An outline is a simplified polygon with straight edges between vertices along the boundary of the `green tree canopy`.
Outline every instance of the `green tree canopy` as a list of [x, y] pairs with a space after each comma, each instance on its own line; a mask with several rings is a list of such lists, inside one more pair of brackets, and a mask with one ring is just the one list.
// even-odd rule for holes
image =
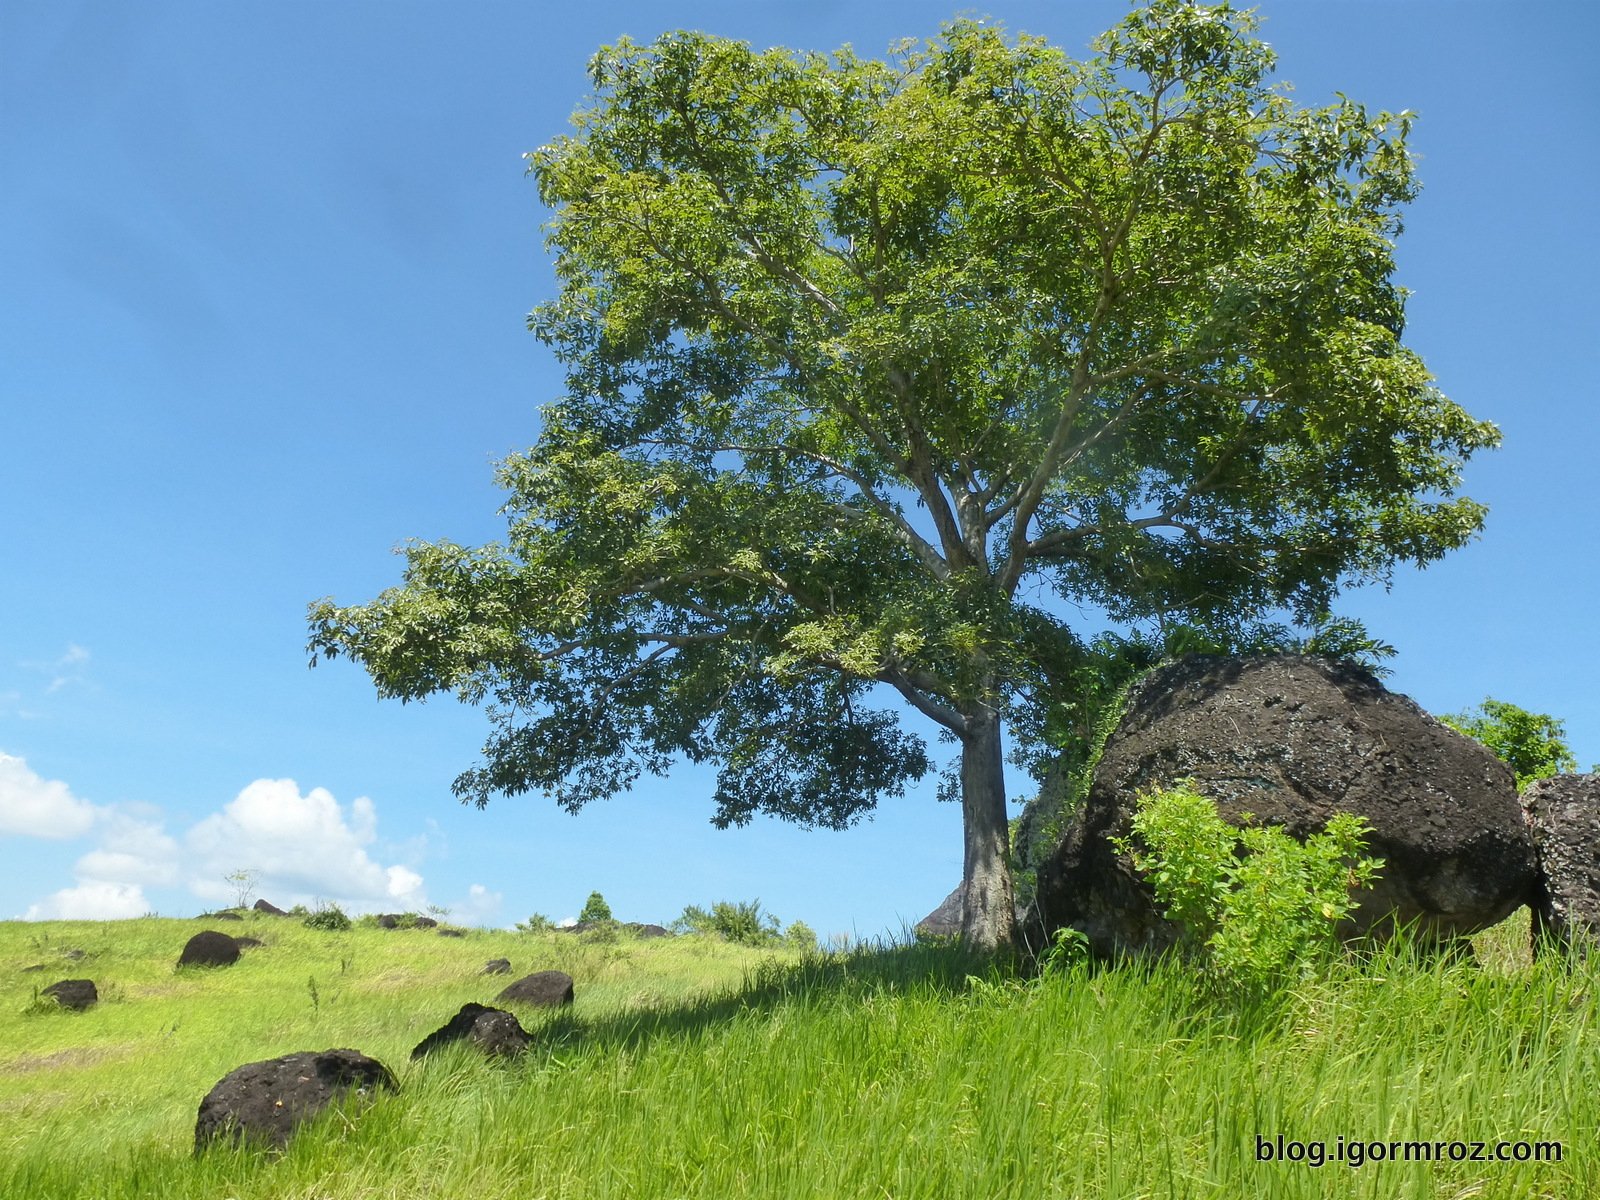
[[1414, 193], [1406, 114], [1370, 113], [1352, 100], [1305, 109], [1265, 82], [1274, 60], [1246, 12], [1155, 0], [1096, 41], [1089, 59], [968, 19], [879, 60], [770, 50], [687, 31], [601, 49], [573, 132], [530, 154], [561, 289], [529, 322], [567, 369], [566, 395], [545, 409], [537, 445], [501, 464], [510, 536], [504, 545], [411, 544], [403, 584], [360, 606], [312, 605], [312, 654], [356, 658], [386, 695], [409, 700], [444, 690], [491, 708], [485, 759], [456, 781], [463, 800], [539, 789], [573, 810], [681, 757], [719, 765], [714, 821], [725, 826], [762, 814], [843, 827], [929, 769], [928, 749], [881, 700], [889, 694], [934, 721], [957, 747], [964, 822], [964, 934], [981, 947], [1013, 936], [1001, 728], [1032, 732], [1094, 651], [1061, 613], [1086, 602], [1123, 625], [1170, 620], [1225, 634], [1277, 609], [1309, 618], [1349, 584], [1386, 578], [1396, 562], [1429, 563], [1476, 534], [1484, 509], [1456, 493], [1464, 460], [1498, 436], [1445, 398], [1401, 338], [1405, 292], [1390, 281], [1401, 207]]

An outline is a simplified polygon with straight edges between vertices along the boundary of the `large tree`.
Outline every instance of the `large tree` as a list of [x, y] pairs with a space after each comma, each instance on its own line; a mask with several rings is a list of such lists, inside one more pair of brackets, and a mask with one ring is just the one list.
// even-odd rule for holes
[[1446, 399], [1401, 339], [1405, 292], [1390, 281], [1400, 208], [1414, 193], [1407, 115], [1371, 114], [1351, 100], [1304, 109], [1264, 82], [1274, 61], [1248, 13], [1156, 0], [1098, 39], [1088, 60], [971, 20], [880, 61], [769, 50], [691, 32], [603, 48], [591, 64], [594, 97], [574, 115], [575, 132], [531, 154], [561, 288], [529, 321], [567, 368], [567, 394], [545, 409], [537, 445], [501, 464], [510, 534], [505, 545], [411, 544], [403, 584], [363, 606], [312, 605], [312, 654], [356, 658], [386, 695], [410, 700], [443, 690], [491, 707], [484, 761], [456, 781], [463, 800], [543, 790], [573, 811], [681, 758], [719, 765], [714, 822], [739, 825], [758, 813], [840, 828], [930, 768], [925, 744], [876, 703], [897, 696], [937, 725], [955, 749], [964, 824], [964, 936], [985, 949], [1013, 937], [1002, 729], [1049, 731], [1044, 713], [1093, 652], [1063, 614], [1076, 605], [1123, 625], [1166, 619], [1222, 630], [1274, 611], [1320, 613], [1341, 588], [1434, 560], [1476, 534], [1484, 509], [1457, 494], [1463, 460], [1498, 437]]

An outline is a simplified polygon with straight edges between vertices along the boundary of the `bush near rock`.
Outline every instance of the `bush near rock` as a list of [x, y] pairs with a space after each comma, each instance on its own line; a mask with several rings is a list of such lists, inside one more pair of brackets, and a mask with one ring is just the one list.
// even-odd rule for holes
[[1178, 931], [1159, 913], [1147, 884], [1109, 839], [1128, 836], [1138, 795], [1188, 780], [1236, 825], [1246, 812], [1303, 840], [1338, 812], [1351, 812], [1371, 823], [1366, 852], [1385, 863], [1343, 928], [1352, 936], [1414, 921], [1423, 937], [1446, 939], [1488, 928], [1528, 901], [1536, 885], [1533, 846], [1508, 768], [1479, 744], [1436, 721], [1406, 697], [1389, 692], [1368, 672], [1350, 664], [1298, 656], [1188, 656], [1155, 670], [1135, 685], [1096, 765], [1082, 812], [1071, 815], [1065, 836], [1040, 867], [1036, 899], [1026, 933], [1031, 942], [1065, 926], [1084, 931], [1097, 954], [1155, 953], [1174, 943]]
[[526, 1051], [532, 1043], [531, 1036], [525, 1031], [511, 1012], [474, 1003], [466, 1003], [448, 1023], [429, 1035], [413, 1049], [411, 1059], [416, 1060], [435, 1050], [464, 1038], [492, 1058], [512, 1058]]
[[83, 1011], [98, 1002], [98, 995], [96, 987], [93, 981], [85, 979], [62, 980], [43, 989], [40, 994], [52, 998], [63, 1008], [78, 1011]]
[[348, 1093], [371, 1098], [381, 1090], [398, 1091], [393, 1074], [380, 1062], [352, 1049], [333, 1049], [320, 1052], [302, 1052], [244, 1065], [227, 1074], [209, 1091], [200, 1104], [195, 1130], [195, 1146], [197, 1153], [218, 1138], [282, 1149], [296, 1127]]
[[1533, 934], [1536, 953], [1540, 942], [1548, 938], [1563, 947], [1577, 943], [1600, 944], [1600, 774], [1560, 775], [1534, 781], [1522, 793], [1521, 801], [1534, 843], [1540, 875], [1533, 905]]
[[527, 1004], [532, 1006], [553, 1007], [572, 1004], [574, 1000], [574, 982], [571, 976], [562, 971], [548, 970], [528, 975], [507, 986], [495, 997], [498, 1001]]
[[240, 954], [239, 942], [228, 934], [208, 930], [198, 933], [189, 939], [182, 951], [176, 966], [181, 968], [195, 966], [214, 967], [231, 965], [238, 961]]

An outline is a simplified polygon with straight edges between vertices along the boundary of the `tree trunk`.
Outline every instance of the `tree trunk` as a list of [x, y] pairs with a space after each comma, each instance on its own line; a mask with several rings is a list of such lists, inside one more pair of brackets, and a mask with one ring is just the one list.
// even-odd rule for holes
[[989, 952], [1012, 946], [1015, 935], [1015, 906], [1009, 856], [1009, 839], [999, 715], [983, 711], [969, 717], [968, 731], [962, 738], [961, 776], [965, 849], [963, 883], [962, 938], [972, 948]]

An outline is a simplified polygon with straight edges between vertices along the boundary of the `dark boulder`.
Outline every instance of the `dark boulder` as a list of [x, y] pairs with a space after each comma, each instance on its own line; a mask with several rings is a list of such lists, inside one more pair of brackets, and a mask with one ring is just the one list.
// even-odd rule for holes
[[400, 923], [400, 916], [396, 914], [381, 914], [375, 917], [375, 923], [381, 928], [389, 930], [396, 929]]
[[1524, 790], [1521, 800], [1536, 851], [1539, 878], [1532, 907], [1535, 945], [1547, 938], [1564, 947], [1582, 941], [1592, 946], [1600, 939], [1600, 775], [1560, 775], [1535, 781]]
[[433, 928], [437, 927], [438, 923], [434, 918], [423, 916], [415, 916], [412, 922], [414, 928]]
[[571, 976], [561, 971], [547, 970], [528, 975], [510, 984], [497, 995], [496, 1000], [535, 1006], [552, 1007], [571, 1004], [574, 1000], [574, 982]]
[[1246, 812], [1303, 840], [1340, 812], [1355, 813], [1372, 824], [1366, 852], [1385, 860], [1378, 881], [1360, 895], [1343, 931], [1349, 936], [1374, 933], [1414, 920], [1422, 937], [1444, 940], [1490, 927], [1529, 900], [1535, 882], [1533, 849], [1509, 769], [1482, 746], [1437, 722], [1406, 697], [1389, 692], [1369, 673], [1350, 664], [1298, 656], [1190, 656], [1157, 669], [1131, 689], [1122, 714], [1094, 770], [1083, 811], [1069, 815], [1065, 836], [1040, 867], [1029, 940], [1064, 926], [1083, 930], [1096, 952], [1109, 955], [1158, 951], [1175, 942], [1177, 930], [1162, 917], [1145, 882], [1109, 839], [1127, 835], [1138, 795], [1188, 780], [1236, 824]]
[[503, 1010], [467, 1002], [448, 1023], [428, 1036], [414, 1048], [410, 1057], [415, 1060], [440, 1047], [464, 1039], [476, 1046], [491, 1058], [513, 1058], [527, 1050], [532, 1040], [513, 1014]]
[[197, 934], [188, 940], [177, 963], [178, 967], [200, 966], [211, 967], [232, 965], [240, 958], [239, 942], [229, 935], [209, 930]]
[[278, 916], [289, 916], [290, 914], [265, 899], [261, 898], [256, 900], [253, 907], [255, 912], [267, 915]]
[[90, 980], [82, 979], [75, 980], [63, 980], [42, 989], [41, 995], [51, 997], [63, 1008], [79, 1011], [84, 1010], [98, 1002], [97, 986]]
[[282, 1148], [296, 1127], [332, 1103], [350, 1094], [370, 1098], [381, 1090], [398, 1091], [394, 1077], [383, 1064], [351, 1049], [334, 1049], [321, 1052], [303, 1052], [241, 1066], [222, 1078], [201, 1101], [194, 1133], [197, 1152], [218, 1138]]
[[628, 922], [623, 924], [622, 929], [639, 939], [650, 939], [672, 936], [671, 932], [663, 926], [651, 923]]
[[488, 960], [481, 973], [486, 975], [493, 974], [505, 974], [510, 972], [511, 968], [510, 960], [503, 958]]
[[438, 936], [456, 938], [463, 938], [467, 935], [464, 930], [442, 927], [437, 930]]

